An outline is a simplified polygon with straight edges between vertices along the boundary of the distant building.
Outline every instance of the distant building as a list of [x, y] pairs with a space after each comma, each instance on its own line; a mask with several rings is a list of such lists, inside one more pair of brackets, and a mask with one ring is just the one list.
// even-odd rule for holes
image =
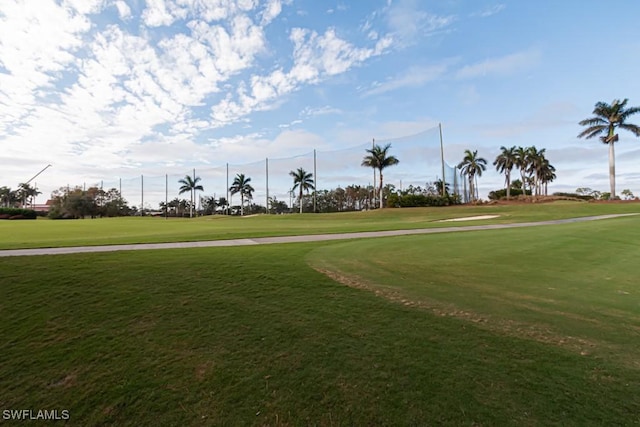
[[33, 204], [31, 208], [37, 212], [41, 212], [48, 213], [53, 202], [52, 200], [47, 200], [47, 202], [43, 204]]

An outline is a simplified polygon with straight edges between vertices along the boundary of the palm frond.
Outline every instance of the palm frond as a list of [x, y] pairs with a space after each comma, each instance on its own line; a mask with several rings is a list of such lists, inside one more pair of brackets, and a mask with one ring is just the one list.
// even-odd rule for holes
[[578, 135], [578, 138], [581, 138], [590, 139], [594, 137], [599, 135], [608, 129], [608, 126], [604, 125], [594, 125], [586, 129]]
[[602, 118], [598, 117], [591, 117], [593, 118], [586, 119], [579, 122], [579, 125], [584, 126], [586, 126], [607, 125], [608, 121]]
[[618, 126], [622, 129], [632, 132], [635, 136], [639, 136], [640, 138], [640, 126], [632, 124], [622, 123]]

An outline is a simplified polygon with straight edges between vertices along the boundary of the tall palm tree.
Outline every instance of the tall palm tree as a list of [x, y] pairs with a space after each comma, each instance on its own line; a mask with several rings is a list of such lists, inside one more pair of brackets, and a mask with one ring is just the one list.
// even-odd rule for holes
[[522, 194], [526, 197], [526, 180], [525, 175], [528, 168], [529, 160], [529, 152], [528, 148], [524, 148], [520, 146], [515, 149], [515, 166], [519, 169], [521, 177], [522, 187]]
[[556, 170], [554, 166], [550, 164], [548, 160], [544, 159], [539, 169], [539, 173], [540, 185], [544, 185], [544, 195], [547, 196], [547, 187], [548, 183], [553, 181], [557, 177], [555, 173]]
[[610, 190], [611, 198], [615, 197], [615, 157], [614, 144], [618, 139], [618, 134], [614, 132], [619, 128], [629, 131], [639, 138], [640, 134], [640, 126], [626, 122], [627, 118], [632, 115], [640, 112], [640, 107], [633, 107], [625, 108], [628, 101], [628, 98], [621, 101], [616, 99], [610, 104], [603, 102], [597, 102], [593, 111], [594, 117], [580, 121], [579, 125], [588, 127], [583, 131], [577, 137], [589, 139], [600, 135], [600, 141], [609, 146], [609, 170]]
[[511, 172], [516, 164], [516, 147], [514, 146], [507, 148], [501, 145], [501, 153], [498, 155], [493, 163], [499, 173], [504, 173], [505, 175], [506, 195], [508, 200], [510, 198], [511, 176]]
[[196, 191], [204, 191], [203, 186], [197, 183], [202, 179], [199, 177], [193, 177], [189, 175], [186, 175], [185, 178], [179, 180], [178, 183], [182, 184], [179, 190], [179, 195], [190, 191], [190, 202], [191, 200], [190, 209], [190, 218], [194, 217], [193, 216], [193, 207], [195, 203], [195, 197]]
[[243, 174], [237, 174], [233, 181], [233, 182], [229, 189], [231, 196], [239, 192], [241, 196], [241, 216], [245, 215], [244, 214], [244, 204], [245, 196], [249, 201], [252, 197], [252, 193], [256, 190], [249, 184], [251, 182], [251, 178], [247, 177]]
[[35, 197], [41, 194], [35, 187], [31, 187], [28, 183], [21, 183], [17, 192], [17, 196], [22, 202], [22, 207], [26, 208], [33, 205]]
[[15, 202], [16, 196], [15, 192], [11, 190], [11, 188], [4, 186], [0, 188], [0, 207], [10, 207]]
[[383, 170], [388, 167], [399, 164], [399, 160], [394, 156], [388, 154], [389, 149], [391, 148], [391, 144], [388, 144], [383, 147], [375, 143], [371, 149], [366, 149], [367, 154], [363, 159], [361, 166], [370, 167], [379, 170], [379, 192], [380, 208], [384, 208], [383, 193], [382, 195], [383, 185]]
[[549, 163], [545, 157], [546, 148], [539, 150], [534, 146], [527, 148], [527, 172], [529, 173], [532, 183], [533, 183], [532, 194], [539, 195], [541, 194], [541, 184], [540, 179], [545, 162]]
[[457, 167], [461, 170], [463, 174], [467, 176], [471, 196], [470, 198], [473, 202], [477, 197], [477, 189], [474, 183], [474, 179], [481, 176], [483, 171], [486, 170], [486, 166], [487, 162], [484, 158], [478, 157], [478, 151], [476, 150], [472, 152], [467, 149], [464, 157]]
[[290, 171], [289, 174], [293, 179], [294, 184], [291, 191], [299, 190], [300, 213], [304, 212], [303, 211], [303, 191], [315, 190], [313, 176], [313, 174], [306, 171], [301, 167], [294, 171]]

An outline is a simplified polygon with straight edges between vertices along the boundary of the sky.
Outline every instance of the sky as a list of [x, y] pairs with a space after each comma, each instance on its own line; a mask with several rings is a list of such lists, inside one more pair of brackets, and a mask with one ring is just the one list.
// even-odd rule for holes
[[[391, 153], [405, 141], [434, 148], [440, 143], [435, 127], [442, 123], [445, 162], [453, 166], [461, 160], [465, 149], [476, 150], [490, 165], [479, 182], [481, 196], [503, 184], [491, 165], [501, 146], [532, 146], [546, 149], [546, 156], [557, 169], [557, 180], [549, 186], [549, 191], [574, 191], [578, 186], [608, 191], [608, 148], [596, 140], [579, 140], [579, 121], [591, 115], [595, 102], [628, 98], [631, 106], [640, 105], [640, 27], [637, 23], [640, 2], [580, 0], [501, 1], [483, 0], [362, 0], [0, 0], [0, 184], [14, 188], [51, 164], [34, 182], [42, 193], [37, 202], [43, 203], [54, 189], [65, 186], [169, 174], [179, 176], [192, 170], [221, 172], [226, 163], [262, 165], [265, 158], [278, 159], [321, 151], [337, 177], [346, 157], [339, 150], [376, 141], [392, 141]], [[640, 139], [622, 132], [616, 148], [617, 188], [640, 194]], [[402, 175], [388, 175], [397, 187]], [[359, 168], [359, 155], [349, 161]], [[407, 154], [400, 164], [412, 165]], [[437, 179], [437, 169], [426, 174]], [[429, 151], [436, 161], [440, 152]], [[277, 172], [286, 177], [288, 169]]]

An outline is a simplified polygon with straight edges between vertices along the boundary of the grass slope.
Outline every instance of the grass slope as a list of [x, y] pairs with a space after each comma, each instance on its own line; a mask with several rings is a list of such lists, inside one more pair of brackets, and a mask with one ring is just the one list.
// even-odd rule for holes
[[[545, 269], [569, 258], [577, 277], [560, 292], [564, 309], [578, 311], [621, 313], [616, 319], [604, 316], [596, 318], [618, 327], [631, 346], [637, 346], [638, 334], [623, 319], [635, 315], [632, 296], [606, 292], [623, 287], [634, 293], [626, 279], [631, 267], [625, 268], [600, 293], [587, 274], [603, 265], [595, 254], [607, 249], [607, 257], [637, 256], [627, 241], [637, 236], [628, 232], [638, 220], [624, 219], [531, 231], [511, 230], [453, 235], [379, 239], [337, 244], [308, 244], [13, 258], [0, 260], [0, 408], [70, 409], [72, 425], [489, 425], [622, 425], [640, 422], [640, 370], [615, 358], [597, 354], [580, 355], [573, 347], [539, 342], [527, 336], [492, 329], [463, 317], [435, 315], [431, 310], [406, 305], [337, 283], [307, 266], [308, 261], [326, 266], [352, 257], [368, 259], [367, 269], [406, 247], [416, 253], [408, 261], [392, 257], [374, 283], [402, 292], [405, 283], [412, 299], [434, 298], [467, 308], [476, 299], [506, 291], [497, 266], [492, 267], [495, 284], [482, 278], [491, 275], [488, 267], [471, 264], [491, 257], [462, 261], [470, 254], [500, 250], [527, 257], [509, 272], [513, 295], [538, 297], [547, 286]], [[485, 311], [507, 318], [520, 310], [499, 308], [513, 298], [507, 293], [499, 304], [488, 304]], [[420, 276], [412, 271], [421, 259], [430, 265], [420, 271], [423, 283], [430, 282], [430, 291], [419, 290]], [[460, 289], [440, 296], [431, 290], [459, 283]], [[560, 322], [562, 318], [541, 312], [537, 320]], [[576, 236], [580, 250], [567, 237]], [[385, 273], [402, 280], [388, 281]], [[467, 280], [449, 280], [451, 274]]]
[[317, 249], [309, 257], [312, 265], [347, 284], [369, 290], [405, 304], [423, 307], [436, 314], [470, 320], [485, 329], [555, 344], [575, 351], [580, 354], [592, 354], [640, 369], [637, 355], [640, 351], [640, 323], [638, 275], [640, 271], [637, 261], [640, 257], [640, 218], [635, 216], [588, 223], [572, 224], [539, 228], [457, 233], [446, 235], [417, 236], [367, 240], [337, 244]]
[[520, 205], [460, 206], [440, 208], [385, 209], [381, 211], [326, 214], [264, 215], [247, 218], [216, 216], [193, 219], [133, 218], [115, 218], [56, 221], [45, 220], [29, 221], [0, 221], [0, 249], [141, 243], [213, 240], [273, 236], [423, 228], [430, 227], [447, 227], [469, 223], [436, 222], [437, 220], [468, 216], [493, 214], [501, 216], [493, 220], [473, 221], [473, 225], [533, 221], [614, 213], [640, 212], [640, 204], [595, 204], [576, 202], [557, 202], [542, 204]]

